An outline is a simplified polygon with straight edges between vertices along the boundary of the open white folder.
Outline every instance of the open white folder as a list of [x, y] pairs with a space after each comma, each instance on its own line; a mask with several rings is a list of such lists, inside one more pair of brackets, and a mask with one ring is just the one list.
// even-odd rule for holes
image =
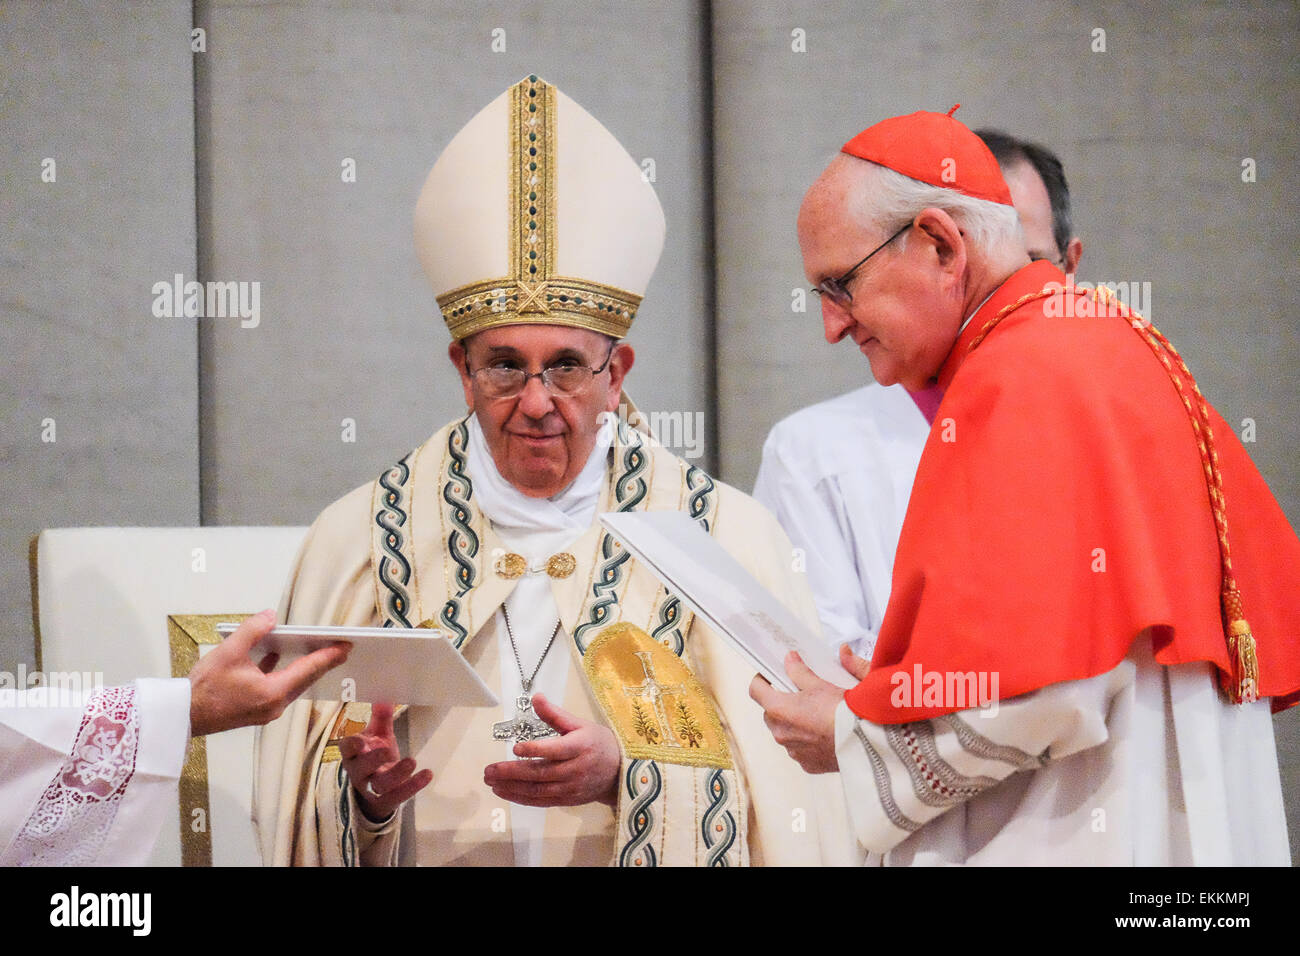
[[821, 640], [692, 519], [679, 511], [605, 513], [598, 519], [635, 558], [641, 561], [700, 618], [731, 644], [776, 687], [791, 692], [796, 689], [785, 672], [784, 659], [794, 649], [817, 675], [838, 686], [848, 689], [859, 683], [839, 663], [837, 652]]
[[[442, 631], [425, 628], [392, 628], [280, 625], [273, 629], [252, 651], [255, 661], [272, 652], [280, 653], [279, 668], [311, 651], [340, 640], [353, 643], [347, 662], [323, 675], [303, 696], [310, 699], [392, 703], [445, 708], [456, 706], [496, 706], [500, 702]], [[226, 637], [237, 625], [217, 624], [216, 631]]]

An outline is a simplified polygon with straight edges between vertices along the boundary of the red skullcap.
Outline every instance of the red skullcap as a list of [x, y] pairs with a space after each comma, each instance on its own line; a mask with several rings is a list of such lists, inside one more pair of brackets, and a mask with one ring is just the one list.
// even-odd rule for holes
[[958, 107], [946, 114], [920, 111], [909, 115], [886, 119], [864, 130], [845, 144], [842, 152], [889, 168], [911, 178], [937, 187], [954, 189], [973, 198], [1012, 205], [1011, 197], [996, 160], [982, 140], [951, 115]]

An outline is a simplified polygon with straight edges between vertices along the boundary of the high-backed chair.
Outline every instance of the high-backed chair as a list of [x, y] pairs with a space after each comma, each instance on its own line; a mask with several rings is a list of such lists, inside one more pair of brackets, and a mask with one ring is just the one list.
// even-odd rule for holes
[[[90, 528], [45, 530], [38, 538], [35, 558], [38, 617], [37, 666], [46, 672], [78, 673], [92, 681], [100, 673], [106, 687], [141, 677], [184, 676], [206, 647], [219, 641], [212, 628], [221, 621], [238, 621], [250, 613], [277, 604], [306, 527], [204, 527], [200, 528]], [[151, 860], [156, 865], [258, 865], [260, 860], [251, 820], [253, 729], [245, 728], [192, 740], [174, 814], [165, 824]]]

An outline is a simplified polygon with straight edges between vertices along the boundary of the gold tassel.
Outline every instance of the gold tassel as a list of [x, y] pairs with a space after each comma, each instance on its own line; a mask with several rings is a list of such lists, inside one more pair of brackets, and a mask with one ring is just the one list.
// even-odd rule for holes
[[1240, 596], [1235, 588], [1224, 593], [1223, 602], [1228, 641], [1229, 665], [1232, 670], [1232, 682], [1228, 690], [1231, 701], [1238, 704], [1251, 703], [1259, 699], [1259, 672], [1255, 639], [1243, 614]]

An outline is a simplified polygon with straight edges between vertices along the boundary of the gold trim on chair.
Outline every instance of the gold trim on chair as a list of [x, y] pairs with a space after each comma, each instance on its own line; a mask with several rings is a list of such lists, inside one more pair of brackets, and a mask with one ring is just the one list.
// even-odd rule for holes
[[[183, 867], [212, 866], [211, 816], [206, 737], [192, 737], [179, 783], [180, 837]], [[200, 646], [220, 644], [223, 638], [214, 630], [219, 623], [243, 621], [251, 611], [221, 614], [169, 614], [167, 620], [172, 677], [186, 677], [200, 658]], [[195, 810], [201, 810], [202, 826], [195, 828]]]
[[34, 664], [35, 670], [43, 672], [41, 632], [40, 627], [39, 594], [39, 567], [38, 563], [39, 549], [39, 534], [29, 538], [29, 568], [32, 620], [34, 640]]

